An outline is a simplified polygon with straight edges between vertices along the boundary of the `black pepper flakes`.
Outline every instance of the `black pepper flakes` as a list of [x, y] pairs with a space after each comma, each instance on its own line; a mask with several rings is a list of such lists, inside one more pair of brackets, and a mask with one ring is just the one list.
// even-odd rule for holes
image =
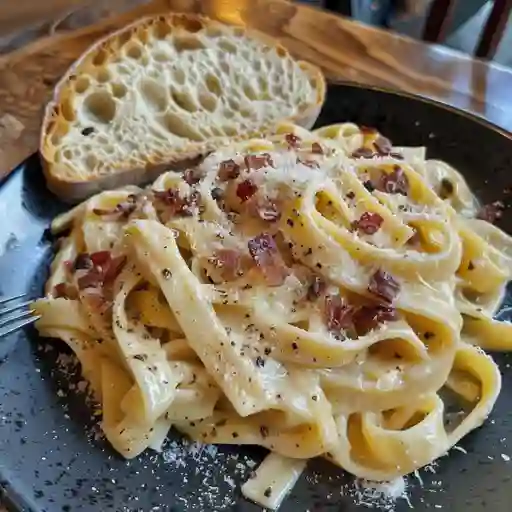
[[236, 432], [232, 432], [232, 437], [235, 439], [239, 437], [239, 434]]
[[218, 187], [214, 187], [211, 192], [211, 195], [213, 199], [217, 201], [223, 199], [224, 195], [224, 193], [222, 189]]
[[371, 181], [372, 180], [368, 180], [364, 182], [363, 185], [369, 192], [373, 192], [375, 189], [375, 187]]
[[474, 270], [475, 267], [472, 261], [469, 261], [468, 266], [468, 270], [470, 271]]
[[430, 331], [426, 331], [424, 334], [425, 341], [426, 340], [428, 340], [434, 337], [435, 335], [434, 333]]
[[263, 493], [266, 498], [269, 498], [272, 494], [272, 489], [271, 487], [267, 487], [264, 491], [264, 493]]
[[165, 280], [169, 280], [172, 276], [172, 274], [171, 272], [168, 268], [165, 268], [161, 270], [162, 276]]
[[271, 354], [272, 350], [270, 347], [266, 347], [264, 350], [264, 354], [268, 356]]
[[314, 401], [318, 401], [318, 396], [316, 395], [312, 395], [311, 399]]
[[269, 433], [269, 428], [263, 425], [261, 426], [260, 427], [260, 433], [263, 438], [264, 438], [268, 437]]
[[293, 342], [292, 345], [292, 349], [294, 350], [298, 350], [298, 344], [295, 342]]
[[261, 368], [265, 366], [265, 361], [261, 356], [257, 356], [255, 360], [255, 363], [257, 367]]

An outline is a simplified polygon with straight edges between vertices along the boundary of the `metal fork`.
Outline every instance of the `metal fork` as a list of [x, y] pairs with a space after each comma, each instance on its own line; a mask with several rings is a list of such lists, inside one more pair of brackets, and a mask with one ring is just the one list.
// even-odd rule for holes
[[[40, 315], [35, 315], [34, 310], [30, 309], [30, 305], [33, 301], [32, 300], [15, 303], [26, 296], [26, 294], [20, 294], [20, 295], [4, 298], [0, 298], [0, 340], [28, 325], [37, 321], [40, 317]], [[13, 302], [13, 305], [8, 304]]]

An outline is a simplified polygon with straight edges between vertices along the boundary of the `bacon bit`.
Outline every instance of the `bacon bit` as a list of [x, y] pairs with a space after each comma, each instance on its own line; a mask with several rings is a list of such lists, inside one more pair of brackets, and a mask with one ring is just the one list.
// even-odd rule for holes
[[259, 201], [256, 208], [257, 215], [264, 221], [269, 222], [277, 222], [281, 217], [281, 212], [277, 204], [269, 199], [264, 199], [266, 200]]
[[106, 263], [110, 261], [111, 257], [110, 251], [101, 251], [90, 254], [90, 258], [93, 264], [97, 266], [102, 266], [106, 264]]
[[72, 285], [63, 282], [56, 285], [53, 290], [52, 295], [56, 298], [64, 298], [73, 300], [78, 298], [78, 292], [76, 288]]
[[247, 169], [258, 170], [265, 167], [274, 167], [274, 164], [270, 154], [264, 153], [260, 155], [249, 155], [244, 158], [244, 161]]
[[414, 231], [414, 232], [411, 237], [406, 241], [407, 245], [414, 247], [420, 246], [421, 244], [421, 235], [419, 231], [415, 228], [411, 226], [410, 226]]
[[92, 212], [96, 215], [104, 217], [109, 217], [109, 220], [119, 220], [128, 218], [131, 213], [136, 210], [137, 196], [132, 194], [127, 197], [126, 200], [119, 203], [113, 208], [109, 209], [94, 208]]
[[211, 263], [221, 270], [222, 278], [226, 281], [231, 281], [243, 275], [243, 270], [246, 262], [243, 254], [236, 250], [228, 249], [220, 249], [222, 250], [215, 251], [213, 257], [209, 259], [210, 263]]
[[374, 273], [370, 279], [368, 287], [368, 291], [379, 299], [385, 304], [388, 305], [393, 303], [400, 290], [400, 285], [390, 274], [382, 270], [379, 270]]
[[289, 146], [292, 147], [296, 147], [301, 140], [299, 137], [294, 134], [290, 133], [288, 133], [287, 135], [286, 133], [285, 139]]
[[379, 155], [389, 155], [392, 151], [393, 147], [391, 141], [387, 138], [380, 135], [373, 143]]
[[253, 195], [257, 192], [258, 188], [250, 179], [248, 179], [238, 184], [236, 191], [236, 195], [241, 201], [243, 203], [250, 199]]
[[391, 194], [396, 194], [407, 195], [409, 188], [409, 182], [407, 176], [401, 167], [397, 165], [395, 165], [391, 173], [387, 173], [383, 172], [380, 178], [379, 182], [376, 187], [379, 190]]
[[80, 298], [83, 303], [89, 308], [95, 312], [100, 315], [104, 315], [110, 310], [112, 306], [112, 302], [106, 298], [102, 289], [97, 287], [88, 287], [80, 291]]
[[282, 284], [288, 274], [288, 269], [285, 264], [274, 240], [269, 233], [264, 233], [248, 240], [248, 249], [257, 266], [261, 269], [269, 286], [277, 286]]
[[374, 151], [368, 148], [364, 147], [360, 147], [353, 152], [351, 156], [353, 158], [371, 158], [375, 155]]
[[79, 253], [74, 261], [73, 268], [75, 271], [81, 269], [89, 269], [93, 267], [93, 263], [88, 253]]
[[356, 331], [359, 336], [363, 336], [383, 323], [391, 321], [396, 321], [398, 318], [398, 313], [396, 309], [392, 307], [380, 306], [361, 306], [355, 313], [353, 317], [354, 326]]
[[322, 278], [318, 276], [313, 276], [313, 280], [308, 289], [307, 294], [307, 300], [312, 301], [316, 300], [321, 295], [325, 292], [326, 288], [326, 283]]
[[103, 273], [100, 267], [95, 267], [87, 271], [83, 270], [76, 271], [78, 289], [81, 290], [88, 288], [93, 288], [100, 287], [103, 283]]
[[364, 212], [358, 220], [352, 222], [352, 229], [357, 230], [365, 234], [372, 235], [376, 233], [380, 228], [384, 220], [380, 214], [369, 212]]
[[121, 272], [127, 261], [127, 257], [124, 255], [122, 255], [117, 257], [110, 260], [108, 265], [104, 272], [103, 283], [106, 284], [113, 282]]
[[230, 159], [229, 160], [223, 161], [219, 164], [218, 177], [221, 181], [226, 181], [230, 180], [235, 179], [240, 175], [240, 167], [234, 160]]
[[370, 135], [378, 133], [378, 131], [376, 128], [372, 127], [364, 126], [366, 125], [363, 125], [359, 126], [361, 133]]
[[198, 183], [201, 180], [202, 176], [200, 172], [198, 170], [194, 169], [189, 169], [184, 172], [183, 177], [184, 181], [191, 186]]
[[325, 319], [327, 327], [331, 332], [339, 333], [343, 329], [348, 329], [353, 326], [352, 317], [355, 311], [354, 307], [348, 304], [338, 295], [330, 295], [325, 298]]
[[114, 281], [121, 271], [126, 262], [126, 256], [122, 255], [112, 259], [110, 251], [100, 251], [87, 255], [82, 255], [88, 258], [94, 266], [86, 268], [80, 268], [76, 270], [76, 274], [78, 289], [81, 290], [88, 288], [92, 288], [101, 287]]
[[173, 188], [163, 191], [154, 191], [154, 195], [156, 199], [164, 203], [169, 209], [169, 213], [171, 217], [176, 215], [185, 216], [192, 216], [200, 201], [201, 197], [200, 193], [197, 191], [193, 191], [189, 196], [184, 198], [179, 195], [179, 191]]
[[317, 142], [313, 142], [312, 145], [311, 149], [312, 153], [317, 154], [324, 154], [324, 152], [322, 146]]
[[492, 223], [501, 218], [503, 214], [503, 210], [505, 206], [502, 201], [495, 201], [495, 202], [485, 205], [477, 212], [476, 218], [482, 220]]

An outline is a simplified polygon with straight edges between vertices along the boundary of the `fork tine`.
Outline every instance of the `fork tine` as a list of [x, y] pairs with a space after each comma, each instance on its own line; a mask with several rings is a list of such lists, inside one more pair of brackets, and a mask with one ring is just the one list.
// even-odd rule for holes
[[10, 307], [5, 309], [0, 309], [0, 315], [4, 315], [12, 312], [27, 306], [31, 304], [33, 301], [29, 300], [31, 301], [26, 301]]
[[42, 317], [38, 315], [36, 316], [32, 316], [23, 321], [23, 322], [15, 324], [15, 325], [7, 330], [3, 331], [0, 331], [0, 338], [3, 338], [12, 333], [19, 330], [24, 327], [33, 323]]
[[12, 301], [23, 297], [27, 295], [24, 293], [16, 296], [0, 298], [0, 305], [4, 304], [11, 301]]
[[6, 325], [20, 320], [24, 320], [25, 318], [32, 317], [34, 312], [33, 310], [28, 310], [18, 313], [17, 315], [8, 317], [4, 319], [3, 316], [0, 320], [0, 327], [2, 327]]

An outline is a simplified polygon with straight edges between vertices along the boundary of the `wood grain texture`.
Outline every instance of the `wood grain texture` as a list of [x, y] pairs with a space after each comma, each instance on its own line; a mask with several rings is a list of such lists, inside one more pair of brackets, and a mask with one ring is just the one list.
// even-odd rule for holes
[[[16, 0], [0, 7], [0, 27], [12, 27], [11, 34], [0, 43], [8, 52], [0, 56], [0, 177], [37, 149], [41, 113], [55, 83], [74, 60], [96, 40], [140, 17], [166, 11], [199, 12], [228, 23], [245, 24], [277, 38], [297, 56], [320, 65], [329, 79], [346, 80], [418, 93], [476, 113], [508, 130], [512, 129], [512, 70], [497, 65], [485, 63], [440, 46], [433, 46], [389, 32], [362, 25], [347, 19], [307, 6], [280, 0], [154, 0], [148, 3], [137, 0], [84, 1], [46, 0], [34, 6], [30, 0]], [[20, 10], [10, 24], [8, 17], [11, 4]], [[27, 14], [29, 21], [23, 24], [23, 3]]]

